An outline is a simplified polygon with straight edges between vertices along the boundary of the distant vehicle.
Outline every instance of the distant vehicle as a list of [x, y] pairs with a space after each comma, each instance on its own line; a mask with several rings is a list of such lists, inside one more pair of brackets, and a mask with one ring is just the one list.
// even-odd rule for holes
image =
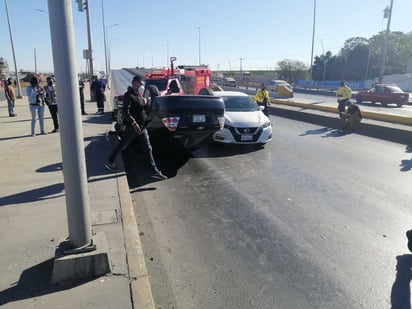
[[389, 104], [397, 104], [398, 107], [400, 107], [404, 104], [408, 103], [409, 99], [409, 93], [404, 92], [401, 88], [396, 85], [392, 84], [376, 84], [374, 87], [367, 91], [363, 91], [359, 92], [356, 96], [356, 100], [358, 104], [366, 101], [370, 101], [373, 105], [374, 104], [379, 101], [383, 106], [387, 106]]
[[223, 86], [233, 87], [237, 87], [237, 82], [234, 78], [230, 77], [224, 77], [222, 80]]
[[212, 137], [214, 142], [230, 144], [254, 144], [260, 146], [262, 146], [272, 139], [272, 126], [269, 118], [263, 113], [261, 108], [251, 97], [244, 93], [233, 91], [213, 91], [213, 95], [221, 97], [225, 105], [225, 115], [224, 113], [225, 123], [223, 129], [214, 133]]
[[269, 92], [276, 92], [279, 96], [292, 97], [293, 97], [293, 88], [287, 81], [281, 80], [271, 80], [267, 82], [264, 83], [266, 87]]

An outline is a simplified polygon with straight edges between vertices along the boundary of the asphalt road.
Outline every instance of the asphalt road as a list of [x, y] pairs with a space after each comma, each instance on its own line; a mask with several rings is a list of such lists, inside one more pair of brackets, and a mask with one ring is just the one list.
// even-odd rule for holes
[[346, 134], [323, 126], [272, 116], [275, 126], [274, 140], [260, 150], [249, 147], [223, 147], [207, 146], [197, 150], [190, 158], [176, 153], [157, 157], [159, 166], [170, 177], [167, 181], [153, 182], [146, 176], [146, 167], [133, 147], [123, 153], [156, 306], [162, 308], [388, 308], [410, 308], [410, 288], [412, 255], [407, 254], [405, 231], [411, 227], [410, 201], [412, 197], [410, 189], [412, 162], [412, 147], [354, 134]]

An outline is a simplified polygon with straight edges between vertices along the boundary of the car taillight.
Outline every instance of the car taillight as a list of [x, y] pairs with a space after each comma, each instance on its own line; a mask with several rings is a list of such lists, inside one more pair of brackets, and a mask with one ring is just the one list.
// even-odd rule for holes
[[171, 131], [173, 132], [177, 129], [180, 118], [181, 117], [166, 117], [168, 118], [163, 118], [162, 121], [166, 128]]
[[224, 127], [225, 121], [225, 117], [223, 116], [219, 116], [217, 117], [218, 119], [220, 129], [223, 129]]

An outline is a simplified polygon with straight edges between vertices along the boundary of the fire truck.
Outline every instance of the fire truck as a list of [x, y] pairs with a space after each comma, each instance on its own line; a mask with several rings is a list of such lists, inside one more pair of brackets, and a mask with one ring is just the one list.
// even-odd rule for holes
[[199, 91], [203, 88], [210, 88], [211, 70], [205, 65], [179, 65], [175, 70], [173, 63], [176, 59], [176, 57], [170, 57], [170, 68], [154, 71], [146, 74], [146, 87], [153, 85], [157, 87], [160, 95], [173, 94], [190, 94], [194, 95], [199, 94]]
[[[170, 95], [181, 95], [186, 94], [191, 95], [206, 94], [210, 95], [211, 91], [211, 70], [205, 65], [180, 65], [176, 68], [174, 68], [174, 62], [178, 58], [174, 57], [170, 57], [170, 67], [168, 68], [156, 70], [146, 74], [145, 89], [145, 98], [153, 98], [157, 96]], [[113, 104], [112, 119], [116, 121], [119, 108], [122, 104], [123, 94], [119, 94], [113, 98]]]

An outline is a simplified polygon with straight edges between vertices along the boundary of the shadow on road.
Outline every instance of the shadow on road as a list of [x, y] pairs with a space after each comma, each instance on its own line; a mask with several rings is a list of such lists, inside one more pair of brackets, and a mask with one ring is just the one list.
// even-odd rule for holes
[[412, 273], [411, 269], [412, 265], [412, 254], [406, 254], [404, 255], [396, 257], [397, 261], [396, 270], [397, 272], [395, 281], [392, 287], [391, 296], [391, 301], [392, 309], [411, 309], [411, 301], [410, 282], [412, 278]]
[[9, 288], [0, 292], [0, 307], [8, 303], [26, 299], [30, 299], [44, 295], [55, 293], [64, 290], [68, 290], [80, 285], [84, 284], [95, 279], [95, 277], [72, 282], [65, 284], [51, 285], [51, 281], [53, 269], [54, 257], [31, 267], [23, 271], [18, 282]]
[[[137, 190], [133, 191], [135, 189], [145, 185], [159, 181], [158, 179], [154, 179], [150, 177], [152, 171], [148, 161], [144, 156], [142, 152], [137, 145], [138, 144], [133, 143], [126, 149], [122, 153], [123, 160], [127, 176], [129, 187], [132, 192], [137, 192]], [[161, 152], [155, 149], [153, 151], [154, 158], [157, 166], [160, 171], [169, 178], [172, 178], [176, 176], [179, 169], [186, 164], [189, 159], [189, 155], [184, 152], [180, 152], [175, 149], [171, 149]]]

